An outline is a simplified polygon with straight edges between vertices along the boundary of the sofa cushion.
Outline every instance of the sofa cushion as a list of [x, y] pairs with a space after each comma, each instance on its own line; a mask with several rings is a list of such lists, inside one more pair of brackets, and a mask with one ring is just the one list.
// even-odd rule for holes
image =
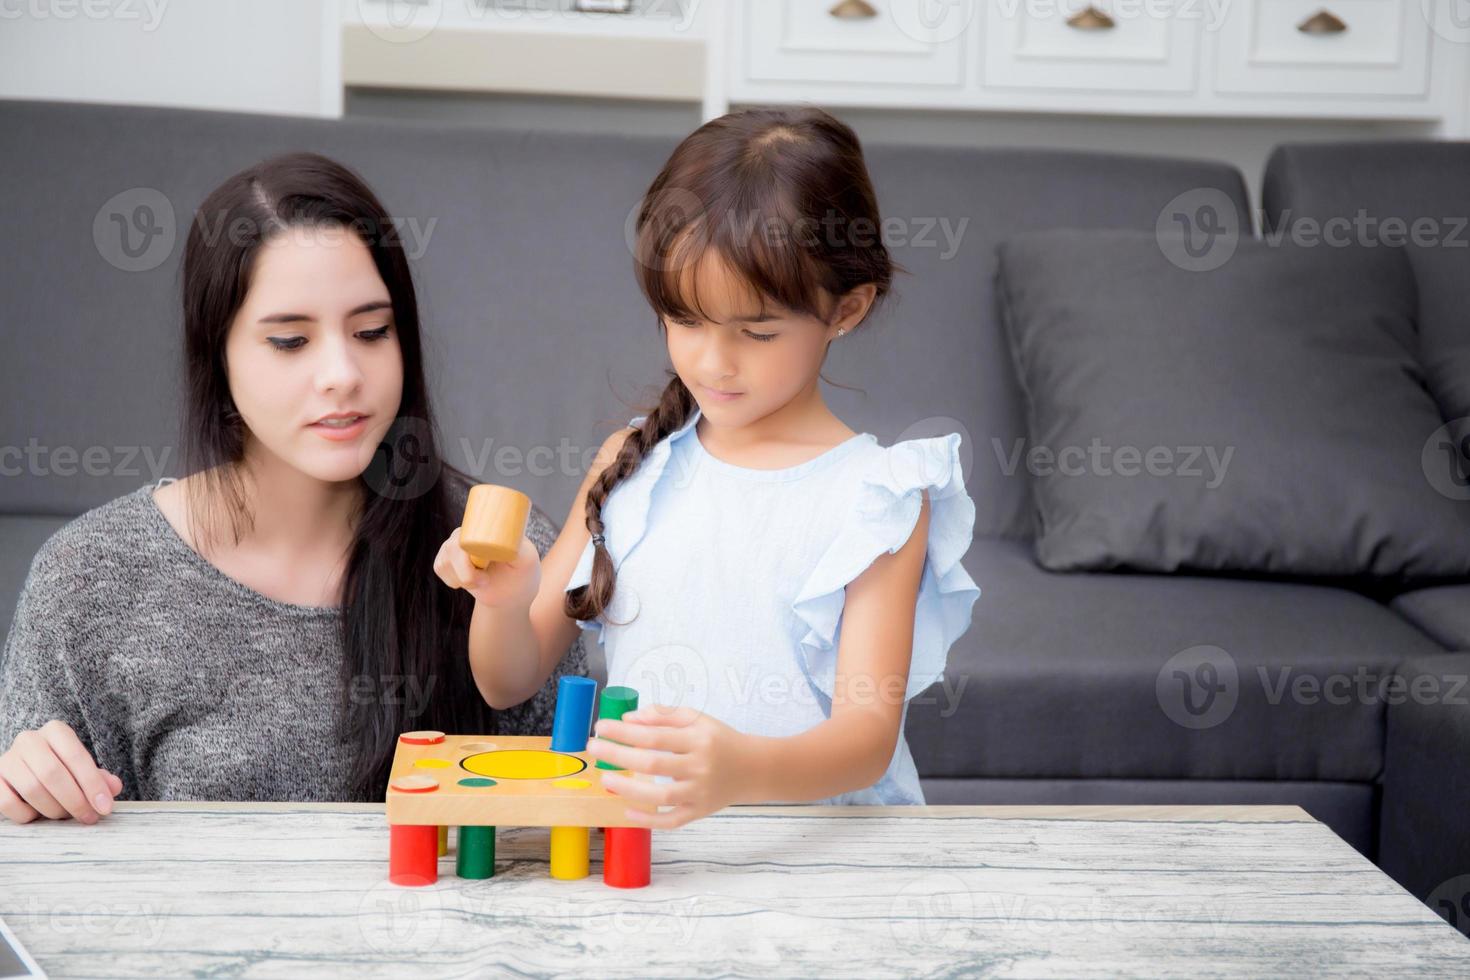
[[1470, 585], [1452, 585], [1417, 590], [1397, 596], [1391, 605], [1396, 611], [1448, 649], [1470, 650]]
[[1400, 246], [1410, 255], [1418, 283], [1420, 304], [1420, 355], [1429, 381], [1449, 421], [1470, 418], [1470, 256], [1470, 142], [1439, 140], [1282, 144], [1269, 157], [1262, 184], [1263, 222], [1267, 234], [1286, 239], [1305, 233], [1360, 241], [1364, 244]]
[[1443, 421], [1414, 360], [1413, 281], [1403, 256], [1388, 250], [1279, 247], [1243, 240], [1225, 264], [1202, 273], [1177, 265], [1155, 235], [1121, 231], [1059, 231], [1023, 235], [1002, 245], [998, 288], [1028, 407], [1034, 468], [1038, 559], [1050, 569], [1224, 570], [1307, 576], [1375, 577], [1410, 581], [1470, 575], [1470, 507], [1437, 491], [1423, 472], [1422, 446]]
[[[1455, 420], [1470, 420], [1470, 230], [1465, 245], [1458, 247], [1409, 248], [1408, 252], [1418, 291], [1419, 355], [1432, 390], [1440, 401], [1446, 417]], [[1464, 179], [1470, 184], [1470, 172]]]
[[1380, 773], [1384, 707], [1376, 685], [1406, 658], [1441, 650], [1436, 643], [1381, 604], [1341, 588], [1245, 579], [1131, 574], [1057, 574], [1038, 568], [1028, 541], [979, 538], [965, 559], [966, 567], [984, 590], [971, 630], [953, 647], [944, 680], [919, 695], [909, 710], [907, 737], [922, 775], [929, 777], [1273, 779], [1371, 781]]
[[1383, 871], [1470, 937], [1470, 833], [1466, 833], [1466, 817], [1470, 810], [1470, 706], [1470, 651], [1417, 658], [1401, 666], [1402, 681], [1411, 695], [1389, 708], [1386, 730], [1386, 757], [1381, 796], [1379, 861]]

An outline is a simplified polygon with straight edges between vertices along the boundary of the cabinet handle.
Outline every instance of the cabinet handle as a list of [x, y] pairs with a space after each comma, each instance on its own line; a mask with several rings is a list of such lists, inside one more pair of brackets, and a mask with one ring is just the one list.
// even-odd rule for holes
[[852, 20], [868, 19], [878, 16], [878, 10], [864, 0], [842, 0], [829, 10], [829, 14], [837, 19]]
[[1115, 21], [1110, 15], [1094, 6], [1089, 6], [1066, 20], [1066, 25], [1075, 29], [1087, 31], [1095, 31], [1108, 30], [1115, 27]]
[[1326, 9], [1322, 9], [1297, 25], [1297, 30], [1302, 33], [1316, 35], [1325, 35], [1341, 33], [1347, 31], [1348, 27], [1344, 21]]

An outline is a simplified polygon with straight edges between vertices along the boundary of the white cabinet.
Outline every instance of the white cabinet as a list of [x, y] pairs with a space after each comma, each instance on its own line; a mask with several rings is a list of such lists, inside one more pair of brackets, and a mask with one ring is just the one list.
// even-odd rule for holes
[[744, 56], [740, 62], [748, 79], [759, 82], [851, 83], [957, 87], [962, 84], [965, 24], [947, 25], [943, 2], [937, 5], [933, 16], [926, 16], [922, 8], [937, 0], [846, 0], [737, 0], [736, 33], [744, 38]]
[[986, 5], [984, 86], [1001, 88], [1063, 89], [1088, 91], [1187, 92], [1195, 89], [1199, 25], [1189, 14], [1196, 5], [1189, 1], [1141, 3], [1136, 0], [1099, 0], [1091, 4], [1031, 3], [1026, 0], [996, 0]]
[[705, 104], [809, 102], [836, 106], [1196, 117], [1438, 120], [1447, 136], [1463, 136], [1470, 127], [1470, 0], [703, 0], [717, 7], [710, 44], [719, 50], [721, 70], [712, 75], [725, 89]]
[[1429, 80], [1431, 0], [1248, 0], [1231, 5], [1220, 30], [1215, 85], [1223, 93], [1318, 95], [1337, 98], [1359, 96], [1423, 96]]

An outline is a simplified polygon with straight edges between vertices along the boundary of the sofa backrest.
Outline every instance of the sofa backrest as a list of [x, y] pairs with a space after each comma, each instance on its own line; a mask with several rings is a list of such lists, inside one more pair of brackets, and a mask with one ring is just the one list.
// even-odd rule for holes
[[[362, 173], [396, 219], [414, 260], [441, 428], [449, 462], [485, 479], [522, 489], [561, 522], [580, 480], [582, 455], [637, 412], [639, 395], [662, 386], [668, 362], [655, 323], [634, 282], [626, 235], [631, 210], [674, 146], [669, 138], [472, 128], [365, 119], [329, 120], [67, 104], [0, 101], [0, 210], [11, 222], [0, 259], [0, 451], [19, 450], [0, 458], [0, 515], [70, 517], [169, 472], [176, 453], [180, 257], [188, 225], [202, 198], [225, 177], [269, 155], [297, 149], [326, 153]], [[1218, 188], [1246, 212], [1244, 183], [1236, 169], [1220, 163], [1066, 152], [871, 145], [867, 150], [895, 259], [904, 267], [893, 301], [877, 318], [833, 348], [824, 376], [860, 391], [828, 387], [832, 408], [851, 425], [884, 441], [961, 429], [971, 458], [967, 475], [980, 534], [1022, 536], [1031, 526], [1026, 471], [1007, 460], [1025, 434], [1023, 409], [991, 295], [995, 244], [1014, 232], [1059, 226], [1153, 228], [1168, 201], [1189, 189]], [[3, 628], [30, 554], [0, 553]]]
[[1427, 216], [1437, 220], [1470, 214], [1470, 142], [1442, 141], [1375, 141], [1363, 142], [1291, 143], [1275, 146], [1267, 162], [1262, 185], [1262, 226], [1267, 232], [1281, 229], [1290, 221], [1308, 219], [1321, 223], [1333, 218], [1353, 219], [1360, 213], [1377, 224], [1390, 217], [1408, 221]]
[[[1263, 228], [1285, 240], [1301, 240], [1304, 235], [1329, 245], [1353, 242], [1369, 247], [1401, 247], [1413, 272], [1417, 295], [1418, 362], [1428, 388], [1438, 401], [1446, 424], [1445, 435], [1433, 434], [1444, 454], [1425, 459], [1437, 483], [1460, 500], [1470, 465], [1470, 363], [1470, 211], [1470, 142], [1399, 142], [1288, 144], [1277, 147], [1268, 161], [1263, 188]], [[1458, 445], [1458, 456], [1447, 450]]]

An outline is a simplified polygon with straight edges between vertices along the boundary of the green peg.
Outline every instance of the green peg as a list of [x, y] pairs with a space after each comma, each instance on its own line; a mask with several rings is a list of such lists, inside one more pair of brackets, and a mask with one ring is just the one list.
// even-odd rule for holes
[[[639, 696], [636, 689], [622, 686], [605, 687], [600, 696], [598, 715], [598, 719], [607, 718], [621, 720], [624, 714], [637, 710]], [[597, 760], [596, 768], [608, 770], [621, 770], [624, 768], [601, 760]]]

